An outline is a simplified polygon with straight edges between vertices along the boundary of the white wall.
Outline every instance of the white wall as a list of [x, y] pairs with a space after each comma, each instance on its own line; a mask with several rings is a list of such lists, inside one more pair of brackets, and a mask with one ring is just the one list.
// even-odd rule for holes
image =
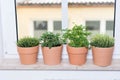
[[21, 2], [25, 0], [23, 0], [16, 0], [16, 2]]
[[116, 71], [36, 71], [30, 70], [26, 71], [24, 69], [24, 71], [22, 70], [18, 71], [20, 70], [15, 71], [13, 70], [11, 71], [0, 71], [0, 80], [120, 80], [120, 72]]

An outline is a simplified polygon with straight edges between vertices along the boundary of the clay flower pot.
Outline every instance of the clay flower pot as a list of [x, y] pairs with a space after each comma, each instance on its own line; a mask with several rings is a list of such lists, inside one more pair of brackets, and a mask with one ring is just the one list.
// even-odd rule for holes
[[70, 47], [68, 44], [67, 46], [67, 50], [69, 58], [69, 60], [70, 64], [75, 65], [81, 65], [85, 64], [88, 50], [86, 47], [74, 48], [76, 47]]
[[62, 50], [63, 46], [59, 46], [57, 47], [51, 47], [53, 48], [46, 47], [42, 47], [42, 52], [44, 63], [44, 64], [49, 65], [56, 65], [61, 63]]
[[109, 66], [111, 64], [112, 60], [112, 58], [114, 47], [106, 48], [104, 48], [92, 47], [92, 51], [93, 59], [94, 64], [100, 66]]
[[17, 48], [20, 58], [21, 64], [32, 64], [36, 63], [39, 49], [39, 46], [34, 46], [36, 47], [27, 47], [29, 48], [17, 47]]

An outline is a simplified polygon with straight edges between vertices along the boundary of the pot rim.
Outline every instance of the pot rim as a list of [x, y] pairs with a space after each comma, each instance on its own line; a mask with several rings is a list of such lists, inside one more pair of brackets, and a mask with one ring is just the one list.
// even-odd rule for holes
[[[50, 47], [52, 48], [58, 47], [62, 47], [64, 45], [59, 45], [61, 46]], [[49, 48], [49, 47], [44, 47], [40, 46], [43, 48]]]
[[92, 46], [92, 48], [104, 48], [102, 49], [109, 48], [114, 48], [114, 46], [108, 47], [98, 47]]
[[80, 48], [88, 48], [86, 47], [73, 47], [68, 44], [66, 45], [73, 48], [77, 48], [75, 49]]
[[39, 47], [39, 45], [31, 47], [22, 47], [16, 46], [19, 48], [26, 48], [27, 49], [28, 48]]

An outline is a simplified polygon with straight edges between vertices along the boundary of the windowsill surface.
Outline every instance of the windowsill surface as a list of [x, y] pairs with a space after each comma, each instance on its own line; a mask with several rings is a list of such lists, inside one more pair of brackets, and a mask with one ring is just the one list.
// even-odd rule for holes
[[54, 70], [52, 71], [56, 70], [60, 71], [58, 70], [63, 71], [61, 70], [68, 71], [96, 71], [94, 70], [101, 71], [120, 71], [120, 61], [119, 59], [113, 60], [111, 65], [107, 67], [101, 67], [94, 65], [91, 59], [87, 60], [86, 64], [82, 65], [83, 66], [70, 65], [68, 62], [68, 60], [63, 60], [61, 64], [53, 66], [44, 65], [42, 60], [37, 60], [39, 61], [35, 64], [31, 65], [22, 65], [18, 59], [4, 59], [0, 64], [0, 70], [23, 70], [21, 69], [26, 70]]

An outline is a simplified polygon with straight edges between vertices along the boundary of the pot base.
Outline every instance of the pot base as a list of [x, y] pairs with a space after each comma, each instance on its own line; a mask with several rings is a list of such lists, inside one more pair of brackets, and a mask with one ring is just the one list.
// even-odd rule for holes
[[73, 54], [69, 54], [69, 60], [70, 64], [75, 65], [82, 65], [86, 63], [86, 55], [80, 55], [76, 54], [78, 55]]
[[30, 64], [35, 64], [37, 61], [37, 57], [36, 59], [37, 54], [32, 54], [28, 55], [26, 54], [24, 55], [20, 55], [21, 64], [25, 64], [29, 65]]
[[112, 58], [114, 47], [107, 48], [103, 48], [93, 47], [92, 48], [93, 62], [95, 65], [103, 67], [111, 65], [112, 61]]
[[49, 49], [49, 47], [42, 47], [42, 52], [44, 63], [44, 64], [49, 65], [57, 65], [61, 63], [62, 50], [63, 46], [59, 46], [57, 47], [53, 47]]

